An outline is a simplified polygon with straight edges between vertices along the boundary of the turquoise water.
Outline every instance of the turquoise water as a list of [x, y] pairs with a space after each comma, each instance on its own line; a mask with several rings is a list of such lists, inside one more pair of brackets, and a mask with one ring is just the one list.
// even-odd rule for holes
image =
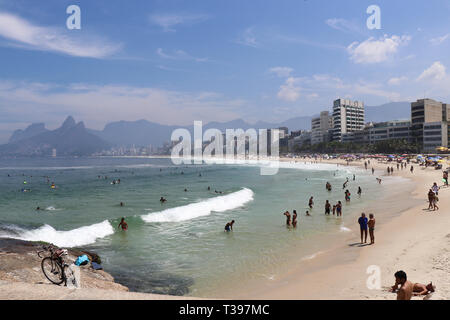
[[[393, 193], [392, 189], [379, 187], [373, 176], [362, 170], [320, 164], [284, 163], [277, 175], [261, 177], [259, 167], [251, 165], [173, 165], [170, 159], [122, 158], [84, 158], [74, 159], [52, 158], [48, 159], [0, 160], [0, 236], [47, 241], [63, 247], [81, 247], [100, 253], [106, 271], [134, 291], [201, 296], [219, 296], [221, 288], [241, 285], [248, 279], [274, 279], [291, 260], [293, 254], [307, 257], [323, 249], [328, 244], [310, 240], [321, 234], [340, 234], [356, 228], [354, 220], [365, 207], [372, 204], [386, 192]], [[326, 198], [333, 204], [340, 200], [343, 204], [343, 218], [325, 216], [323, 208]], [[286, 228], [283, 211], [297, 209], [299, 224], [296, 230]], [[345, 203], [342, 185], [348, 176], [349, 180], [348, 188], [352, 194], [351, 203]], [[316, 204], [309, 217], [305, 216], [308, 200], [312, 194]], [[125, 217], [130, 229], [126, 232], [117, 229], [121, 217]], [[224, 225], [233, 218], [236, 222], [232, 233], [224, 233]], [[326, 180], [333, 185], [332, 193], [325, 190]], [[358, 185], [362, 187], [363, 195], [359, 198], [356, 194]], [[169, 201], [162, 205], [159, 200], [162, 195]], [[110, 184], [115, 179], [121, 179], [121, 184]], [[56, 189], [49, 187], [54, 181]], [[32, 191], [21, 192], [24, 187]], [[356, 180], [351, 179], [355, 172]]]

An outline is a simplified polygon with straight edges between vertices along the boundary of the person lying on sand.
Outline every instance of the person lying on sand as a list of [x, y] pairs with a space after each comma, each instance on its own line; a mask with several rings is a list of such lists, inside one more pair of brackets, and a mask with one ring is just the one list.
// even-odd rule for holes
[[426, 285], [418, 283], [414, 283], [413, 288], [413, 295], [416, 296], [426, 295], [435, 291], [435, 286], [432, 285], [432, 282], [431, 282], [427, 285]]

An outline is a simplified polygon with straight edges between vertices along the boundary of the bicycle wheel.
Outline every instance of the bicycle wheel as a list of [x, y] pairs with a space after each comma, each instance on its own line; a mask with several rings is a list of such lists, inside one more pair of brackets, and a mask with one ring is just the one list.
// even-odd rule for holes
[[41, 264], [42, 270], [47, 279], [51, 282], [57, 285], [59, 285], [64, 282], [65, 279], [63, 271], [61, 265], [55, 260], [50, 257], [47, 257], [42, 260]]

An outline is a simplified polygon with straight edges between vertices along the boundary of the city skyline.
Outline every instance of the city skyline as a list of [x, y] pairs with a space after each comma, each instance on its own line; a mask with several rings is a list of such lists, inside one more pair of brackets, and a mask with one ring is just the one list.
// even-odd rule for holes
[[[447, 52], [450, 47], [450, 23], [446, 18], [450, 12], [450, 5], [444, 1], [404, 4], [385, 1], [346, 1], [335, 3], [316, 1], [286, 1], [281, 4], [274, 2], [255, 8], [253, 3], [227, 2], [137, 1], [131, 7], [116, 1], [76, 1], [81, 9], [81, 30], [66, 29], [67, 9], [72, 1], [48, 1], [42, 2], [0, 0], [0, 140], [5, 141], [15, 129], [25, 128], [29, 123], [45, 121], [49, 128], [54, 128], [69, 114], [84, 120], [88, 128], [99, 129], [111, 121], [147, 119], [161, 124], [186, 125], [195, 120], [223, 122], [240, 118], [252, 123], [259, 120], [277, 122], [297, 116], [310, 116], [332, 108], [332, 101], [339, 98], [364, 101], [365, 105], [378, 105], [394, 101], [414, 101], [425, 96], [440, 101], [449, 101], [450, 77], [446, 69], [450, 62]], [[377, 4], [381, 11], [381, 30], [369, 30], [366, 25], [368, 5]], [[412, 19], [420, 13], [422, 19]]]

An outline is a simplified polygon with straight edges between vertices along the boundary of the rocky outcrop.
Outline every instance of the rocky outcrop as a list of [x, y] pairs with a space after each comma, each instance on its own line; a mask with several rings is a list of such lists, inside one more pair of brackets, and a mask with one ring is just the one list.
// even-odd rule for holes
[[[19, 282], [33, 284], [51, 284], [44, 275], [41, 269], [41, 263], [42, 259], [36, 253], [42, 250], [43, 244], [41, 243], [10, 239], [4, 239], [0, 238], [0, 281], [6, 281], [10, 283]], [[80, 267], [80, 280], [81, 288], [91, 288], [113, 290], [124, 291], [128, 291], [128, 288], [120, 284], [114, 282], [114, 278], [108, 273], [102, 270], [94, 270], [90, 263]], [[72, 263], [80, 255], [87, 254], [91, 261], [101, 262], [100, 257], [93, 253], [84, 251], [81, 249], [68, 249], [68, 255], [65, 259], [68, 264]]]

